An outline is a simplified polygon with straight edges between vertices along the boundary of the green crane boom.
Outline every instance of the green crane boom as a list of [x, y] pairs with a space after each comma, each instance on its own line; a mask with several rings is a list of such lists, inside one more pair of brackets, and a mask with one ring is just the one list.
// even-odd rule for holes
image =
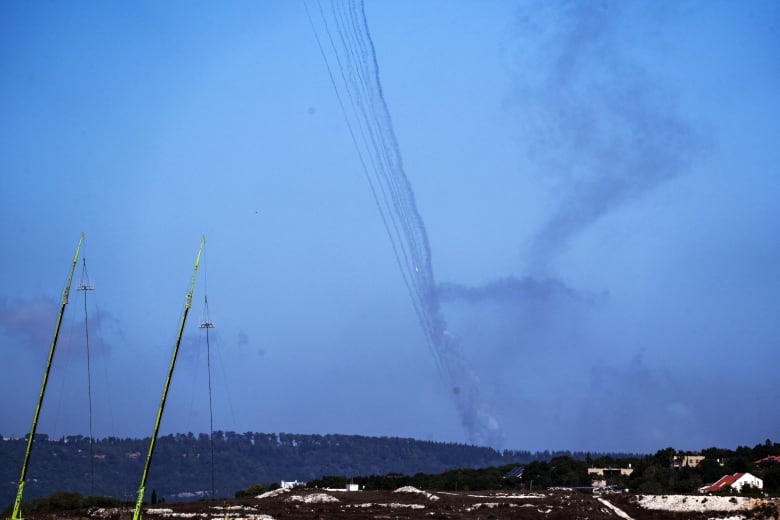
[[60, 309], [55, 328], [53, 338], [51, 343], [46, 367], [32, 423], [31, 431], [28, 440], [20, 477], [17, 494], [12, 513], [11, 520], [21, 520], [21, 506], [29, 460], [36, 431], [41, 408], [52, 364], [61, 325], [65, 309], [68, 303], [70, 290], [73, 277], [84, 238], [84, 234], [82, 231], [75, 253], [65, 287], [63, 291]]
[[142, 508], [148, 474], [167, 396], [179, 349], [186, 320], [192, 304], [192, 300], [196, 278], [201, 256], [205, 242], [205, 235], [201, 241], [199, 250], [196, 258], [195, 265], [191, 280], [185, 301], [185, 305], [178, 331], [177, 338], [165, 383], [160, 404], [155, 421], [154, 430], [151, 439], [138, 493], [133, 520], [140, 520], [142, 515]]

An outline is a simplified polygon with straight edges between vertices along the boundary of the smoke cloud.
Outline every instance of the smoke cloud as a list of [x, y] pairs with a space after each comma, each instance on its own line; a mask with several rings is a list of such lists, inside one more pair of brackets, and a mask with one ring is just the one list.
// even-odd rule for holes
[[487, 301], [509, 302], [535, 300], [545, 300], [562, 297], [571, 298], [581, 298], [578, 293], [556, 278], [540, 278], [526, 277], [521, 279], [511, 276], [499, 279], [478, 287], [472, 287], [454, 283], [443, 283], [438, 285], [438, 294], [441, 301], [458, 300], [463, 300], [470, 303], [476, 303]]
[[[534, 163], [554, 181], [559, 194], [559, 204], [536, 234], [530, 249], [530, 264], [533, 272], [546, 272], [551, 260], [564, 251], [572, 239], [604, 216], [662, 184], [679, 176], [690, 163], [697, 138], [676, 111], [673, 95], [637, 63], [624, 55], [624, 44], [618, 43], [624, 3], [544, 2], [522, 11], [518, 28], [519, 39], [513, 56], [518, 78], [516, 100], [518, 117], [525, 127], [524, 142]], [[535, 72], [533, 79], [521, 72], [532, 67]]]
[[0, 302], [0, 326], [6, 334], [21, 339], [24, 346], [35, 351], [46, 352], [50, 343], [57, 311], [57, 305], [54, 300], [47, 298], [33, 298], [35, 299], [4, 301]]
[[[0, 329], [8, 335], [20, 339], [19, 344], [32, 352], [45, 355], [50, 347], [58, 310], [57, 302], [49, 298], [34, 298], [32, 299], [19, 299], [0, 302]], [[99, 310], [89, 315], [88, 320], [90, 329], [89, 338], [90, 351], [94, 354], [110, 352], [110, 345], [100, 331], [115, 330], [121, 337], [118, 321], [108, 313]], [[69, 341], [62, 341], [65, 330], [61, 328], [58, 351], [66, 355], [85, 356], [86, 335], [82, 317], [77, 326], [72, 319], [62, 325], [72, 330], [69, 334]], [[73, 312], [73, 294], [67, 312]]]

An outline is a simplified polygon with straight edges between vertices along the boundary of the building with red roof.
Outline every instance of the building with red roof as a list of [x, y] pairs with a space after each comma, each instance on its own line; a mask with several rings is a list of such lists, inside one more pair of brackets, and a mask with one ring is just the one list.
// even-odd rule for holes
[[780, 464], [780, 455], [770, 455], [768, 456], [763, 458], [755, 461], [754, 464], [757, 465]]
[[748, 485], [759, 489], [763, 489], [763, 480], [748, 473], [736, 473], [729, 475], [725, 475], [716, 482], [710, 485], [700, 488], [699, 491], [703, 493], [715, 493], [724, 491], [728, 488], [730, 488], [740, 492], [744, 486]]

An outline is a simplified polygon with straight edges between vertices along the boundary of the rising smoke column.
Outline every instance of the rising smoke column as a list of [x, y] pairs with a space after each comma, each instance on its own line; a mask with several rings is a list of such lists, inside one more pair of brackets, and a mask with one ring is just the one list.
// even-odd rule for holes
[[[595, 295], [567, 285], [568, 274], [556, 272], [556, 261], [599, 221], [610, 216], [684, 174], [701, 149], [702, 133], [678, 111], [673, 80], [662, 77], [665, 62], [658, 49], [664, 48], [665, 27], [679, 16], [677, 4], [650, 2], [532, 0], [521, 3], [504, 56], [514, 78], [507, 101], [522, 131], [518, 139], [518, 149], [527, 153], [524, 171], [545, 179], [554, 188], [554, 205], [531, 239], [518, 276], [506, 276], [476, 287], [453, 284], [439, 285], [441, 301], [458, 301], [471, 305], [498, 304], [506, 308], [509, 319], [498, 327], [493, 345], [504, 346], [507, 352], [525, 352], [526, 345], [549, 347], [548, 361], [568, 347], [562, 369], [574, 366], [590, 377], [573, 391], [549, 389], [549, 393], [576, 404], [555, 419], [531, 405], [524, 408], [524, 420], [535, 422], [536, 417], [558, 421], [561, 427], [578, 433], [567, 440], [583, 447], [595, 442], [647, 442], [653, 435], [650, 422], [660, 420], [682, 429], [681, 420], [669, 421], [669, 410], [684, 419], [688, 410], [666, 388], [680, 386], [669, 371], [643, 361], [643, 341], [636, 347], [610, 331], [607, 337], [621, 348], [640, 349], [630, 362], [595, 358], [604, 347], [595, 325], [604, 311], [615, 309], [603, 304], [609, 297], [609, 287]], [[635, 395], [647, 395], [647, 414], [640, 416], [633, 412]], [[560, 329], [583, 320], [589, 324], [561, 337]]]
[[[530, 268], [537, 276], [548, 271], [550, 262], [567, 248], [571, 241], [600, 219], [684, 172], [690, 163], [697, 139], [687, 122], [676, 112], [674, 93], [669, 91], [636, 60], [631, 58], [626, 30], [627, 11], [633, 6], [641, 10], [641, 5], [621, 2], [580, 2], [563, 0], [558, 2], [532, 2], [520, 13], [517, 45], [511, 57], [517, 72], [517, 115], [527, 129], [522, 141], [539, 169], [556, 181], [560, 191], [559, 205], [537, 232], [530, 249]], [[639, 13], [641, 18], [657, 17], [659, 26], [674, 7], [649, 3], [648, 13]], [[524, 72], [532, 68], [536, 73], [531, 76]]]
[[[540, 0], [527, 2], [518, 10], [516, 40], [506, 55], [516, 79], [510, 100], [523, 131], [521, 148], [526, 150], [536, 170], [553, 181], [558, 195], [556, 205], [540, 228], [535, 232], [528, 249], [526, 274], [493, 280], [480, 287], [469, 287], [453, 283], [441, 286], [439, 296], [446, 300], [481, 301], [521, 301], [581, 293], [567, 285], [552, 272], [551, 266], [575, 239], [601, 219], [683, 173], [691, 162], [699, 138], [676, 110], [674, 94], [632, 57], [626, 46], [627, 11], [631, 6], [641, 9], [641, 5], [615, 1], [585, 2], [574, 0]], [[656, 17], [655, 23], [662, 27], [665, 17], [675, 17], [674, 5], [651, 3], [641, 18]]]
[[431, 261], [431, 251], [424, 223], [417, 209], [413, 190], [404, 170], [401, 153], [394, 132], [389, 110], [383, 95], [373, 43], [369, 32], [362, 1], [331, 1], [325, 8], [320, 1], [310, 7], [305, 4], [316, 38], [378, 209], [389, 237], [406, 287], [440, 375], [451, 389], [454, 402], [471, 442], [493, 445], [499, 444], [501, 439], [498, 423], [488, 411], [480, 395], [479, 380], [464, 358], [459, 342], [447, 329], [447, 324], [442, 314]]

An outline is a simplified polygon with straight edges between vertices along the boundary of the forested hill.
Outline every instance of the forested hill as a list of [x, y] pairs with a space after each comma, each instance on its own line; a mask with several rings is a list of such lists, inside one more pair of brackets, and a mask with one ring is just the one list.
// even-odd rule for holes
[[[327, 475], [381, 475], [393, 472], [412, 475], [419, 472], [436, 473], [449, 469], [494, 466], [549, 458], [557, 453], [518, 451], [499, 451], [486, 447], [398, 438], [345, 435], [316, 435], [214, 432], [215, 497], [232, 497], [235, 492], [253, 484], [289, 480], [309, 481]], [[28, 471], [24, 500], [50, 495], [53, 491], [74, 491], [86, 496], [109, 496], [130, 501], [135, 500], [150, 439], [121, 439], [113, 437], [93, 441], [91, 449], [89, 438], [81, 436], [70, 436], [55, 440], [39, 434], [35, 441]], [[208, 434], [194, 435], [190, 433], [164, 436], [158, 439], [147, 485], [147, 500], [152, 490], [169, 501], [201, 498], [211, 493], [211, 447]], [[13, 504], [26, 444], [25, 439], [6, 439], [0, 442], [0, 505]], [[91, 477], [94, 467], [94, 486]]]

